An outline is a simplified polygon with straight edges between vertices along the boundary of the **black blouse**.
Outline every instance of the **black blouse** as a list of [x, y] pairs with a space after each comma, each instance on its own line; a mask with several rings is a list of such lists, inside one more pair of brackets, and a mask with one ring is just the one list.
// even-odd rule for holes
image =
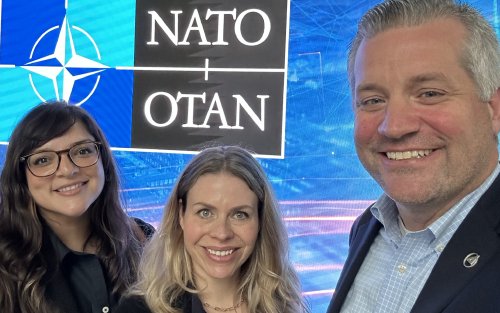
[[[113, 313], [152, 313], [142, 296], [133, 296], [122, 299], [119, 305]], [[182, 313], [206, 313], [203, 307], [202, 303], [197, 295], [186, 292], [185, 291], [179, 302], [180, 306], [179, 309], [182, 309]]]
[[[62, 312], [89, 313], [103, 313], [114, 312], [114, 308], [118, 305], [120, 295], [111, 296], [112, 286], [107, 285], [104, 265], [95, 254], [82, 253], [70, 250], [55, 234], [47, 225], [44, 225], [44, 230], [49, 239], [55, 251], [57, 265], [51, 269], [55, 272], [46, 286], [46, 296], [50, 299], [60, 308]], [[154, 232], [154, 228], [150, 225], [139, 219], [134, 219], [148, 239]], [[42, 249], [41, 253], [51, 253]]]

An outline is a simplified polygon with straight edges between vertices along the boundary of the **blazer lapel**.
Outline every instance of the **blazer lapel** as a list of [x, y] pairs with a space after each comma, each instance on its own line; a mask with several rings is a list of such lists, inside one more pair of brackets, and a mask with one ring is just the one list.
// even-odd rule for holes
[[376, 236], [377, 236], [382, 225], [379, 221], [372, 216], [368, 223], [360, 225], [355, 238], [350, 248], [349, 253], [338, 282], [334, 295], [327, 311], [329, 313], [339, 312], [345, 299], [356, 276]]
[[[441, 312], [472, 279], [480, 273], [500, 248], [499, 228], [500, 214], [500, 192], [500, 176], [494, 182], [474, 207], [457, 230], [436, 263], [411, 312], [416, 313], [424, 313]], [[480, 256], [476, 265], [469, 268], [464, 267], [464, 259], [471, 253], [476, 253]]]

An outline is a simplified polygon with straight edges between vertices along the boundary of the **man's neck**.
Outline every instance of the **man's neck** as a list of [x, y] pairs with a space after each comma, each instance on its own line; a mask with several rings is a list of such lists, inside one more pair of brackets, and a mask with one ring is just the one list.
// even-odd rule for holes
[[422, 208], [414, 209], [416, 208], [409, 208], [405, 205], [397, 204], [399, 214], [401, 218], [406, 229], [410, 231], [417, 231], [422, 230], [426, 228], [441, 217], [443, 215], [451, 208], [446, 207], [446, 208], [434, 212], [430, 211], [430, 212]]

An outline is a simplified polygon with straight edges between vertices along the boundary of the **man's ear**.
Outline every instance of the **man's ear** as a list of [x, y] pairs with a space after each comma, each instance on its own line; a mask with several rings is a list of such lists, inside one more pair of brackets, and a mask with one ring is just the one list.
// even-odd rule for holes
[[179, 219], [181, 228], [184, 230], [184, 217], [183, 206], [182, 199], [179, 199], [178, 205]]
[[492, 121], [493, 130], [496, 136], [500, 133], [500, 89], [499, 87], [493, 94], [488, 102], [489, 109]]

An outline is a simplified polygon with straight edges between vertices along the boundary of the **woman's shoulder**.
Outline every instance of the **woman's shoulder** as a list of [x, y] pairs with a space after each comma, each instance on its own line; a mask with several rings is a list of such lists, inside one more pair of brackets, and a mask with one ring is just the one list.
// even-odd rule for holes
[[151, 311], [145, 301], [144, 297], [142, 296], [129, 296], [131, 297], [126, 297], [121, 300], [119, 305], [118, 306], [114, 311], [114, 313], [151, 313]]
[[147, 240], [151, 239], [151, 238], [154, 234], [156, 230], [155, 229], [152, 225], [138, 218], [134, 217], [132, 219], [134, 220], [136, 224], [145, 236]]

